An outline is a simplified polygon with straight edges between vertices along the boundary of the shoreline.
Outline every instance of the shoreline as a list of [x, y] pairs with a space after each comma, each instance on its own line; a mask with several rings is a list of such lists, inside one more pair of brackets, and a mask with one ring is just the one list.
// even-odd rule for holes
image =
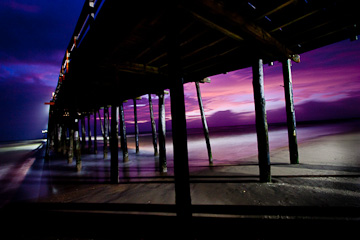
[[[336, 134], [315, 138], [299, 145], [300, 164], [296, 165], [289, 164], [287, 147], [282, 147], [271, 152], [272, 166], [272, 183], [258, 183], [258, 173], [257, 156], [245, 158], [241, 163], [228, 165], [202, 166], [192, 166], [190, 173], [190, 180], [192, 200], [193, 204], [276, 206], [347, 206], [360, 207], [360, 180], [360, 162], [360, 152], [357, 148], [360, 138], [360, 132], [354, 133]], [[146, 204], [175, 204], [175, 195], [172, 174], [155, 174], [156, 168], [149, 168], [146, 164], [142, 167], [141, 163], [134, 160], [129, 165], [120, 164], [120, 183], [115, 185], [108, 182], [107, 162], [102, 162], [103, 168], [96, 168], [97, 172], [92, 172], [95, 165], [91, 165], [90, 159], [83, 158], [84, 169], [83, 173], [77, 173], [73, 170], [69, 172], [71, 166], [66, 165], [65, 160], [53, 160], [49, 167], [56, 170], [49, 175], [43, 174], [50, 181], [48, 195], [34, 200], [35, 202], [90, 203], [123, 203]], [[336, 153], [332, 158], [328, 156], [318, 157], [325, 153], [331, 155], [333, 151], [329, 151], [333, 146], [339, 144], [339, 141], [352, 142], [354, 143], [342, 148], [343, 152], [333, 148]], [[354, 150], [351, 155], [344, 155], [350, 149]], [[342, 162], [337, 161], [338, 156], [343, 156]], [[317, 150], [317, 155], [313, 154], [313, 149]], [[61, 172], [59, 164], [64, 165]]]

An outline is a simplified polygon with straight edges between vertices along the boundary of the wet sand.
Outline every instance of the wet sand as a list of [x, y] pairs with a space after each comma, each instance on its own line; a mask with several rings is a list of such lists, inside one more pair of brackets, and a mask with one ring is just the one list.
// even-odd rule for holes
[[[347, 131], [324, 136], [317, 136], [299, 142], [300, 165], [290, 165], [287, 147], [271, 148], [272, 183], [259, 183], [257, 155], [226, 161], [217, 160], [212, 167], [208, 166], [205, 158], [194, 158], [195, 153], [190, 152], [190, 181], [193, 216], [188, 232], [175, 218], [175, 196], [172, 158], [168, 151], [168, 174], [158, 173], [158, 157], [154, 157], [152, 149], [144, 146], [145, 138], [142, 142], [141, 153], [137, 155], [131, 143], [133, 139], [129, 138], [130, 163], [122, 163], [120, 154], [120, 184], [111, 184], [109, 175], [110, 157], [103, 159], [101, 151], [97, 154], [83, 154], [82, 159], [83, 168], [80, 173], [76, 172], [75, 161], [69, 165], [64, 157], [53, 155], [49, 162], [43, 161], [44, 149], [40, 149], [34, 156], [35, 160], [16, 195], [3, 216], [11, 216], [7, 224], [14, 226], [18, 223], [27, 229], [26, 233], [19, 233], [20, 239], [36, 236], [38, 239], [73, 239], [116, 239], [120, 236], [132, 236], [128, 239], [183, 239], [181, 233], [189, 233], [197, 239], [224, 239], [240, 236], [250, 239], [288, 239], [290, 233], [293, 239], [334, 237], [345, 238], [355, 234], [359, 220], [360, 190], [360, 131]], [[36, 215], [42, 227], [27, 221]], [[23, 203], [38, 204], [29, 206]], [[193, 143], [190, 136], [189, 144]]]
[[[272, 183], [258, 183], [258, 175], [257, 156], [247, 157], [237, 164], [229, 164], [215, 163], [212, 167], [194, 162], [191, 168], [191, 195], [193, 204], [228, 205], [283, 206], [360, 206], [360, 140], [360, 132], [354, 133], [338, 134], [312, 139], [299, 145], [300, 164], [292, 166], [289, 162], [288, 149], [284, 147], [271, 151], [272, 173]], [[48, 190], [48, 196], [35, 200], [42, 202], [106, 203], [166, 204], [175, 204], [175, 196], [173, 178], [173, 170], [170, 166], [168, 174], [158, 174], [157, 169], [157, 157], [153, 157], [151, 153], [138, 156], [130, 149], [131, 162], [126, 164], [120, 163], [120, 185], [109, 184], [109, 159], [103, 160], [100, 154], [83, 156], [83, 171], [79, 173], [75, 172], [74, 166], [67, 165], [64, 159], [54, 159], [49, 164], [50, 172], [46, 176], [50, 182]]]
[[10, 201], [13, 197], [23, 181], [30, 168], [33, 164], [35, 160], [34, 155], [43, 145], [45, 141], [39, 140], [30, 140], [28, 141], [24, 141], [8, 143], [4, 143], [0, 145], [0, 207], [4, 205]]

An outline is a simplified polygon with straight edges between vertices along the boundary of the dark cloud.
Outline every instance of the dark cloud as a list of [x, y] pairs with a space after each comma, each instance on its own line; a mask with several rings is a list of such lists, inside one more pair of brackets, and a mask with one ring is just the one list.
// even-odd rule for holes
[[[297, 121], [311, 121], [326, 120], [339, 119], [360, 118], [360, 93], [352, 95], [348, 98], [341, 99], [336, 101], [329, 102], [323, 101], [309, 101], [295, 106], [295, 113]], [[286, 113], [285, 108], [276, 109], [267, 111], [268, 122], [271, 123], [282, 122], [286, 122]]]
[[40, 138], [42, 135], [41, 130], [47, 128], [48, 112], [48, 107], [43, 103], [49, 101], [53, 88], [42, 84], [41, 82], [33, 83], [24, 83], [19, 80], [14, 79], [14, 82], [6, 81], [0, 81], [0, 90], [3, 94], [0, 94], [0, 111], [2, 116], [0, 130], [0, 141], [18, 140]]
[[213, 114], [207, 119], [209, 127], [210, 126], [227, 126], [242, 125], [253, 124], [255, 119], [253, 113], [246, 112], [242, 113], [235, 113], [230, 110], [226, 110], [224, 111], [219, 111]]
[[1, 34], [0, 43], [0, 92], [0, 109], [2, 117], [0, 121], [0, 141], [41, 138], [41, 130], [47, 128], [48, 112], [48, 107], [43, 104], [51, 98], [51, 92], [55, 89], [62, 59], [74, 29], [84, 1], [60, 0], [40, 0], [36, 1], [18, 0], [0, 0], [0, 30]]
[[19, 61], [34, 62], [45, 61], [61, 64], [62, 56], [59, 59], [59, 50], [64, 53], [82, 7], [84, 1], [62, 1], [58, 0], [46, 1], [22, 1], [18, 0], [14, 1], [7, 0], [0, 3], [0, 31], [2, 36], [0, 39], [0, 58], [1, 62], [15, 62]]

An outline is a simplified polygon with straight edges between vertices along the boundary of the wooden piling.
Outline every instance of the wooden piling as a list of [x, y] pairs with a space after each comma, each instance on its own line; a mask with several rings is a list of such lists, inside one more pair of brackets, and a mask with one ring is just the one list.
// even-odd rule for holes
[[78, 119], [76, 119], [75, 122], [75, 130], [74, 134], [75, 144], [76, 167], [77, 171], [80, 172], [82, 167], [81, 158], [80, 138], [79, 131], [79, 126]]
[[120, 106], [120, 131], [121, 143], [121, 147], [123, 154], [123, 162], [127, 162], [129, 161], [128, 154], [127, 142], [126, 129], [125, 118], [124, 114], [123, 103], [121, 103]]
[[291, 61], [292, 60], [288, 59], [282, 62], [283, 71], [284, 85], [286, 108], [287, 122], [289, 147], [290, 161], [291, 164], [299, 164], [298, 147], [297, 141], [296, 122], [294, 105], [293, 96], [292, 75], [291, 72]]
[[65, 123], [62, 128], [61, 138], [62, 152], [63, 156], [66, 156], [67, 152], [67, 128]]
[[72, 120], [69, 127], [69, 143], [68, 160], [68, 164], [71, 164], [73, 162], [74, 152], [74, 120]]
[[60, 153], [62, 148], [61, 147], [62, 142], [61, 142], [62, 126], [59, 124], [57, 124], [56, 133], [56, 146], [55, 144], [56, 148], [56, 150], [59, 154]]
[[96, 111], [94, 111], [94, 154], [97, 154], [97, 124], [96, 115]]
[[165, 173], [167, 172], [166, 150], [166, 128], [165, 113], [164, 96], [164, 92], [162, 92], [158, 94], [159, 102], [159, 118], [158, 122], [159, 126], [158, 125], [159, 133], [159, 153], [160, 151], [159, 158], [159, 164], [160, 172]]
[[180, 23], [181, 23], [179, 11], [176, 5], [176, 1], [174, 1], [167, 14], [167, 21], [168, 25], [166, 37], [167, 45], [168, 75], [171, 85], [170, 90], [171, 106], [172, 128], [174, 163], [175, 194], [176, 212], [181, 224], [186, 224], [190, 222], [192, 217], [190, 187], [188, 159], [187, 134], [185, 108], [184, 95], [183, 80], [181, 70], [182, 70], [180, 56], [180, 39], [179, 35], [181, 30]]
[[90, 116], [90, 112], [88, 116], [87, 115], [88, 125], [88, 150], [90, 154], [92, 147], [92, 140], [91, 131]]
[[105, 159], [107, 158], [108, 146], [108, 109], [106, 106], [104, 109], [104, 146], [103, 150], [104, 158]]
[[118, 145], [119, 145], [118, 141], [118, 137], [119, 113], [119, 107], [112, 105], [111, 110], [111, 135], [110, 144], [111, 158], [110, 175], [111, 183], [118, 183], [119, 181], [119, 173], [118, 152]]
[[256, 119], [257, 142], [258, 146], [258, 156], [260, 175], [260, 182], [271, 182], [270, 157], [269, 152], [268, 129], [266, 111], [265, 105], [264, 86], [263, 63], [262, 59], [260, 59], [254, 63], [252, 67], [253, 73], [253, 84], [254, 96]]
[[81, 129], [82, 139], [81, 146], [81, 150], [85, 152], [86, 144], [86, 137], [85, 122], [85, 116], [83, 116], [81, 120]]
[[204, 110], [201, 94], [199, 83], [200, 82], [195, 82], [195, 86], [196, 86], [198, 100], [199, 106], [200, 111], [201, 115], [202, 122], [204, 134], [205, 137], [208, 154], [209, 164], [212, 165], [213, 163], [211, 147], [209, 135], [209, 132], [205, 115]]
[[134, 111], [134, 116], [135, 132], [135, 141], [136, 149], [136, 153], [139, 153], [139, 130], [137, 118], [137, 109], [136, 98], [133, 99]]
[[157, 141], [156, 130], [156, 126], [154, 118], [153, 107], [152, 101], [151, 94], [148, 94], [149, 102], [150, 117], [151, 121], [152, 131], [152, 138], [154, 150], [154, 155], [157, 156], [158, 154]]

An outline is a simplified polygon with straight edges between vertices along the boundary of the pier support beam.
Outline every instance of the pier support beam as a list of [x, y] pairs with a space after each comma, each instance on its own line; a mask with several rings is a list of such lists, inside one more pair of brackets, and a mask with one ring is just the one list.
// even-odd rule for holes
[[159, 118], [158, 122], [159, 136], [159, 152], [160, 150], [159, 159], [159, 164], [160, 172], [165, 173], [167, 172], [166, 150], [166, 126], [165, 113], [164, 96], [164, 92], [162, 92], [158, 94], [159, 100]]
[[83, 151], [85, 151], [86, 145], [86, 137], [85, 122], [85, 116], [83, 116], [81, 120], [81, 132], [82, 136], [81, 149]]
[[88, 149], [89, 153], [91, 152], [92, 144], [91, 131], [90, 116], [91, 116], [90, 113], [87, 117], [88, 121]]
[[97, 124], [96, 115], [96, 111], [94, 111], [94, 154], [97, 154]]
[[67, 128], [66, 124], [63, 124], [61, 136], [62, 153], [65, 157], [67, 153]]
[[203, 128], [208, 154], [209, 164], [212, 165], [213, 163], [211, 147], [210, 143], [209, 134], [206, 118], [205, 116], [203, 104], [201, 94], [199, 83], [200, 82], [195, 82], [195, 86], [196, 86], [198, 100], [201, 116]]
[[104, 159], [108, 158], [107, 157], [108, 147], [108, 132], [109, 134], [108, 128], [109, 124], [108, 126], [108, 109], [106, 106], [104, 109], [104, 135], [103, 133], [104, 140], [104, 144], [103, 149]]
[[112, 105], [111, 112], [111, 139], [110, 137], [111, 158], [110, 175], [111, 183], [118, 183], [119, 181], [119, 173], [118, 152], [118, 139], [119, 111], [119, 107]]
[[128, 154], [127, 139], [126, 132], [126, 128], [124, 112], [123, 103], [121, 103], [120, 106], [120, 131], [121, 143], [121, 147], [123, 154], [123, 162], [127, 162], [129, 161]]
[[154, 118], [153, 107], [152, 101], [151, 94], [148, 94], [149, 102], [150, 117], [151, 121], [152, 131], [152, 138], [154, 149], [154, 155], [156, 156], [158, 155], [157, 140], [156, 130], [156, 126]]
[[75, 147], [76, 165], [77, 171], [80, 172], [82, 167], [81, 158], [80, 138], [79, 131], [79, 126], [78, 119], [75, 119], [75, 129], [74, 135], [75, 143]]
[[192, 217], [191, 200], [189, 175], [188, 154], [186, 121], [184, 95], [183, 79], [181, 71], [180, 47], [179, 36], [181, 29], [180, 24], [181, 20], [180, 11], [176, 5], [177, 1], [174, 1], [172, 7], [168, 12], [168, 23], [167, 42], [168, 52], [167, 56], [168, 62], [168, 76], [171, 83], [170, 91], [171, 103], [172, 129], [173, 144], [174, 164], [175, 192], [176, 213], [182, 224], [186, 224], [190, 222]]
[[262, 59], [260, 59], [254, 63], [252, 67], [253, 75], [253, 86], [255, 107], [256, 119], [257, 142], [258, 146], [258, 156], [260, 175], [260, 182], [271, 182], [270, 157], [269, 152], [268, 129], [266, 111], [265, 105], [264, 86], [263, 63]]
[[68, 164], [71, 164], [73, 162], [74, 152], [74, 120], [71, 120], [69, 127], [69, 143], [68, 160]]
[[282, 62], [283, 71], [284, 85], [285, 94], [286, 108], [288, 135], [290, 162], [292, 164], [298, 164], [299, 162], [296, 127], [296, 122], [294, 106], [293, 95], [292, 77], [291, 70], [291, 61], [292, 60], [288, 59]]
[[134, 116], [135, 132], [135, 139], [136, 153], [139, 153], [139, 130], [137, 118], [137, 109], [136, 98], [133, 99], [134, 111]]

